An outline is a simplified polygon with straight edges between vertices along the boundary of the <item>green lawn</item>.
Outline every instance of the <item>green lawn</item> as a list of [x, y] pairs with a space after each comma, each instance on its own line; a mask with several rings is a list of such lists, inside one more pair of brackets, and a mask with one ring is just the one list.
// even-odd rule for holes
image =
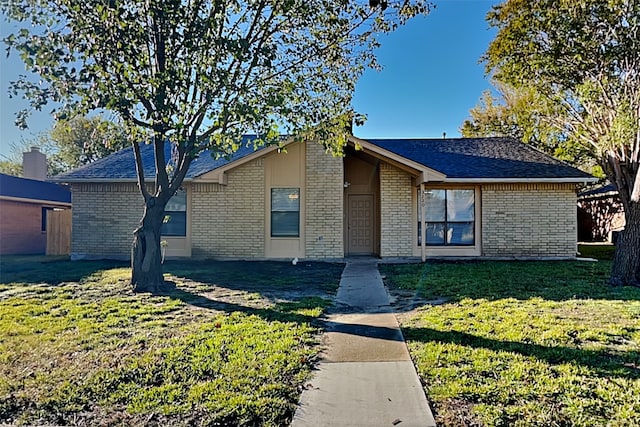
[[611, 261], [602, 260], [596, 263], [570, 262], [490, 262], [432, 263], [413, 265], [380, 265], [392, 293], [402, 289], [415, 289], [418, 296], [430, 299], [443, 296], [447, 302], [436, 306], [426, 306], [400, 316], [405, 337], [440, 426], [640, 426], [640, 288], [611, 288], [606, 283]]
[[84, 425], [286, 425], [293, 413], [304, 379], [308, 376], [317, 352], [317, 320], [338, 286], [342, 265], [318, 263], [272, 263], [170, 262], [165, 265], [166, 277], [177, 285], [167, 296], [133, 295], [128, 284], [130, 270], [125, 265], [111, 262], [73, 262], [30, 257], [2, 257], [0, 272], [0, 423]]

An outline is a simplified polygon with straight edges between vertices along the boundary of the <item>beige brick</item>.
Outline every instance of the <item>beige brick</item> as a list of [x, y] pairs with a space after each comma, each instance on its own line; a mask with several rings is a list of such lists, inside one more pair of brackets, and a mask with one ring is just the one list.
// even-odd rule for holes
[[344, 257], [343, 208], [343, 158], [335, 157], [325, 151], [322, 145], [316, 142], [308, 142], [306, 148], [306, 182], [305, 257], [314, 259], [339, 258]]
[[72, 235], [71, 256], [76, 259], [85, 257], [98, 258], [129, 258], [134, 230], [138, 225], [144, 210], [144, 202], [136, 184], [132, 183], [114, 183], [104, 184], [83, 183], [72, 185], [73, 214], [72, 223]]
[[573, 257], [576, 253], [577, 230], [576, 207], [576, 189], [574, 184], [494, 184], [482, 186], [482, 253], [486, 256], [536, 256]]
[[380, 257], [412, 256], [412, 194], [413, 188], [410, 175], [393, 166], [386, 163], [380, 163], [380, 194], [381, 240]]
[[264, 256], [265, 219], [264, 164], [253, 160], [227, 172], [228, 180], [227, 185], [201, 183], [193, 185], [193, 193], [191, 207], [192, 253], [193, 257], [230, 257], [255, 258]]

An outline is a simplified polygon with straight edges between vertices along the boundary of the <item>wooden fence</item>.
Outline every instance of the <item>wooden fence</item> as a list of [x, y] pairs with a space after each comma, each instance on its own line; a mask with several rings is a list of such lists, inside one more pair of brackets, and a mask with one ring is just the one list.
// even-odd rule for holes
[[63, 210], [47, 210], [47, 230], [46, 255], [69, 255], [71, 247], [71, 233], [72, 209], [67, 209]]

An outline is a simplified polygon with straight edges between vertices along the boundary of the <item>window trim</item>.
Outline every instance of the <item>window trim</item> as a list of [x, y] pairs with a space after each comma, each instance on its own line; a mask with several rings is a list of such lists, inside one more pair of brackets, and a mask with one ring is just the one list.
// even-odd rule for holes
[[[183, 238], [187, 237], [188, 231], [188, 205], [189, 201], [188, 197], [188, 193], [186, 189], [178, 189], [172, 197], [173, 198], [181, 191], [184, 195], [184, 210], [166, 210], [163, 212], [163, 223], [161, 227], [161, 237], [179, 238]], [[164, 218], [169, 217], [177, 214], [184, 215], [184, 234], [178, 234], [170, 233], [172, 234], [167, 234], [163, 232], [165, 221], [164, 223]], [[170, 199], [167, 204], [169, 205]]]
[[41, 209], [41, 233], [46, 234], [48, 230], [47, 223], [48, 212], [54, 210], [54, 207], [48, 206], [42, 206]]
[[[440, 244], [426, 244], [425, 249], [440, 250], [464, 250], [466, 249], [475, 250], [479, 247], [480, 233], [479, 229], [480, 211], [480, 193], [478, 187], [437, 186], [433, 187], [424, 188], [425, 192], [431, 190], [445, 190], [445, 204], [444, 221], [424, 221], [425, 225], [432, 224], [444, 224], [445, 230], [448, 229], [447, 224], [471, 224], [473, 232], [473, 242], [468, 244], [455, 244], [447, 243], [447, 237], [444, 238], [444, 243]], [[473, 191], [473, 221], [451, 221], [447, 220], [448, 201], [448, 191], [462, 190]], [[417, 222], [416, 221], [415, 245], [419, 250], [422, 246], [422, 231], [421, 233], [422, 222], [420, 217], [421, 189], [419, 186], [416, 192], [416, 214]], [[426, 239], [426, 231], [425, 233], [425, 241]]]
[[[272, 187], [270, 190], [270, 204], [269, 208], [270, 218], [270, 238], [291, 239], [299, 239], [301, 236], [301, 187]], [[296, 234], [290, 234], [274, 233], [274, 213], [294, 213], [297, 219], [296, 226], [297, 224]], [[292, 190], [296, 192], [298, 202], [297, 203], [297, 210], [274, 210], [274, 191], [276, 192], [279, 190], [283, 190], [291, 192]]]

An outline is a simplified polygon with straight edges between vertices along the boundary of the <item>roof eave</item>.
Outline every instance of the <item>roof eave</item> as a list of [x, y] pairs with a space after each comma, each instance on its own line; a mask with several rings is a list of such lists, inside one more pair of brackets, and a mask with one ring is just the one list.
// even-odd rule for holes
[[227, 181], [226, 172], [230, 170], [274, 152], [280, 150], [290, 144], [296, 142], [293, 138], [288, 138], [288, 139], [279, 144], [270, 145], [256, 150], [249, 154], [213, 169], [202, 173], [192, 178], [193, 182], [216, 183], [226, 185]]
[[612, 191], [608, 192], [595, 194], [582, 195], [578, 195], [578, 199], [581, 200], [588, 200], [599, 199], [603, 198], [616, 197], [620, 194], [616, 191]]
[[593, 177], [575, 177], [553, 178], [519, 178], [447, 178], [444, 182], [451, 183], [576, 183], [574, 184], [583, 183], [593, 183], [598, 182], [598, 179]]
[[441, 182], [446, 180], [446, 174], [443, 173], [434, 169], [429, 168], [419, 163], [380, 147], [363, 139], [350, 135], [348, 137], [348, 141], [363, 148], [365, 152], [381, 157], [393, 164], [411, 172], [417, 177], [417, 181], [422, 182]]
[[[67, 183], [130, 183], [136, 183], [138, 182], [136, 178], [51, 178], [48, 180], [52, 182]], [[155, 177], [144, 177], [148, 184], [154, 182]], [[193, 180], [193, 178], [187, 177], [183, 179], [185, 183]]]
[[25, 203], [29, 203], [50, 205], [54, 205], [61, 206], [70, 207], [73, 205], [69, 202], [60, 201], [56, 200], [44, 199], [28, 198], [22, 197], [4, 196], [0, 196], [0, 200], [11, 201]]

